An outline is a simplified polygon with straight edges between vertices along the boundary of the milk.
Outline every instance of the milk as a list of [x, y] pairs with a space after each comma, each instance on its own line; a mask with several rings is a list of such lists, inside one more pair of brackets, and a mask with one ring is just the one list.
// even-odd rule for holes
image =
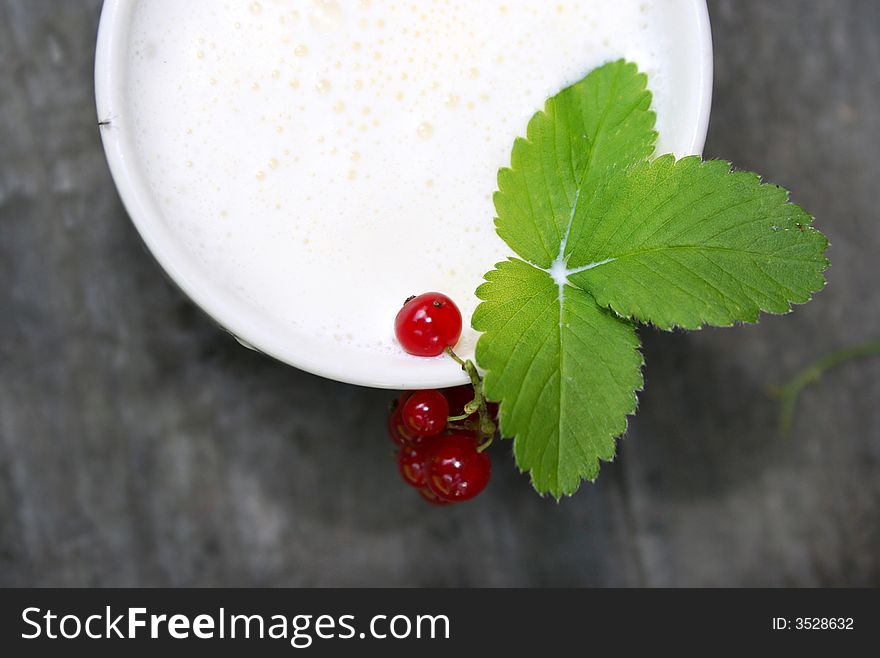
[[[473, 293], [485, 272], [512, 253], [494, 232], [492, 199], [498, 168], [508, 165], [512, 143], [547, 98], [612, 58], [627, 57], [648, 73], [663, 151], [681, 122], [674, 89], [684, 83], [669, 56], [676, 2], [623, 0], [504, 0], [500, 1], [266, 0], [246, 2], [212, 0], [148, 0], [139, 2], [133, 19], [127, 81], [128, 123], [136, 142], [139, 162], [166, 223], [199, 266], [281, 336], [304, 337], [346, 353], [400, 354], [393, 337], [393, 318], [407, 296], [431, 290], [442, 291], [457, 301], [467, 326], [477, 301]], [[459, 351], [469, 357], [477, 336], [466, 328]]]

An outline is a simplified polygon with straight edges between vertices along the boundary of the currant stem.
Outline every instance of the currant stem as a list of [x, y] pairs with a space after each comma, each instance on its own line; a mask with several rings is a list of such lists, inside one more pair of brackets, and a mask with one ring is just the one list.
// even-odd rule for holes
[[[489, 447], [494, 439], [497, 428], [488, 411], [486, 399], [483, 393], [482, 379], [479, 374], [474, 363], [470, 360], [464, 361], [448, 346], [445, 351], [468, 375], [471, 381], [475, 396], [473, 400], [465, 406], [465, 412], [462, 416], [450, 417], [449, 421], [463, 420], [471, 415], [474, 411], [473, 407], [476, 402], [476, 409], [479, 413], [479, 423], [476, 429], [480, 440], [477, 448], [478, 452], [482, 452]], [[468, 408], [472, 409], [468, 414]]]
[[461, 366], [463, 370], [466, 370], [466, 365], [464, 361], [455, 353], [451, 347], [446, 347], [445, 351], [453, 360]]

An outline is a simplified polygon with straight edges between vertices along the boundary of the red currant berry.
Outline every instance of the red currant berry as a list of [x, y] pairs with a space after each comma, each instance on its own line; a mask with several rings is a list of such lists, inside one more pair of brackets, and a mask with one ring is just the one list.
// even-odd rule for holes
[[404, 425], [401, 414], [401, 407], [399, 406], [390, 413], [388, 420], [388, 432], [390, 437], [397, 445], [404, 446], [418, 441], [419, 439]]
[[431, 446], [427, 463], [428, 475], [428, 488], [441, 499], [451, 502], [457, 502], [471, 499], [480, 493], [486, 486], [490, 478], [491, 466], [488, 454], [477, 451], [477, 444], [471, 437], [461, 434], [444, 435], [435, 440]]
[[449, 412], [449, 405], [447, 399], [437, 390], [415, 391], [406, 401], [401, 408], [401, 416], [404, 426], [413, 434], [420, 437], [433, 436], [442, 432], [446, 425]]
[[446, 506], [452, 503], [450, 501], [444, 500], [440, 498], [435, 494], [428, 487], [424, 487], [418, 490], [423, 499], [432, 504], [438, 506]]
[[427, 451], [423, 445], [410, 445], [402, 447], [398, 454], [397, 459], [398, 467], [401, 475], [405, 482], [413, 487], [421, 489], [427, 485], [427, 473], [426, 469]]
[[460, 311], [450, 298], [440, 293], [430, 292], [408, 299], [395, 318], [395, 335], [402, 348], [409, 354], [428, 357], [440, 355], [447, 347], [452, 347], [458, 342], [462, 329], [462, 319]]

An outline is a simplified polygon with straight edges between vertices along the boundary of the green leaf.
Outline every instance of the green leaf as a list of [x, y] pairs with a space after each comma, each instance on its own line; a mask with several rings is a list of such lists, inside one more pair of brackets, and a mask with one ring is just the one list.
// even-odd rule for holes
[[600, 305], [611, 308], [620, 315], [668, 329], [676, 326], [693, 329], [705, 324], [725, 326], [738, 321], [755, 322], [760, 311], [789, 312], [791, 303], [803, 303], [824, 286], [826, 237], [811, 227], [812, 219], [802, 208], [788, 202], [788, 193], [778, 186], [763, 184], [754, 172], [731, 172], [729, 163], [722, 161], [701, 162], [697, 156], [675, 160], [671, 155], [634, 165], [624, 175], [609, 178], [588, 203], [579, 204], [568, 242], [566, 269], [571, 283], [590, 292]]
[[490, 399], [502, 400], [499, 425], [503, 436], [516, 436], [514, 450], [519, 468], [530, 471], [536, 491], [557, 496], [574, 493], [582, 478], [593, 480], [599, 472], [599, 460], [611, 460], [615, 452], [615, 438], [626, 429], [626, 415], [635, 412], [636, 402], [634, 391], [641, 388], [641, 355], [633, 324], [598, 306], [589, 294], [572, 286], [559, 286], [549, 274], [523, 261], [512, 259], [486, 274], [486, 282], [478, 288], [477, 295], [482, 301], [473, 317], [473, 328], [485, 332], [478, 341], [476, 361], [489, 367], [484, 378], [484, 390]]
[[518, 138], [512, 147], [511, 168], [499, 170], [498, 189], [494, 196], [497, 232], [520, 257], [541, 267], [549, 267], [558, 254], [578, 189], [586, 197], [605, 179], [609, 170], [646, 158], [653, 152], [656, 135], [654, 130], [655, 114], [650, 110], [651, 94], [646, 88], [647, 76], [639, 73], [635, 64], [619, 60], [595, 69], [582, 80], [547, 101], [544, 111], [536, 113], [528, 124], [527, 139]]
[[529, 122], [526, 139], [515, 140], [509, 169], [500, 170], [495, 200], [497, 231], [520, 258], [496, 265], [476, 292], [481, 301], [471, 322], [482, 333], [475, 352], [488, 398], [499, 401], [501, 434], [513, 437], [518, 467], [530, 471], [535, 489], [558, 497], [575, 492], [581, 479], [595, 479], [600, 461], [613, 458], [616, 438], [626, 429], [626, 416], [635, 410], [642, 363], [633, 319], [668, 329], [756, 320], [760, 311], [785, 312], [824, 286], [826, 238], [811, 227], [812, 217], [789, 201], [786, 190], [762, 183], [756, 174], [730, 171], [729, 163], [667, 156], [648, 162], [656, 136], [645, 77], [631, 64], [619, 60], [593, 70], [584, 80], [560, 92]]

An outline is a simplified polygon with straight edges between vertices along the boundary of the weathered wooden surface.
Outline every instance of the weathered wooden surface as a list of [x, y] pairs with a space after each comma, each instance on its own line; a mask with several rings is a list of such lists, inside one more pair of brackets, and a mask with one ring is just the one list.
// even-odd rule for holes
[[342, 385], [307, 375], [240, 348], [165, 281], [126, 217], [108, 174], [95, 125], [91, 74], [98, 1], [0, 0], [0, 585], [880, 585], [880, 362], [866, 361], [841, 368], [805, 394], [793, 435], [782, 439], [774, 430], [776, 407], [764, 391], [821, 353], [880, 333], [878, 180], [880, 175], [880, 4], [874, 2], [712, 1], [717, 68], [715, 102], [706, 155], [729, 158], [793, 189], [832, 239], [830, 285], [813, 303], [786, 317], [765, 318], [758, 326], [672, 335], [644, 331], [647, 389], [617, 461], [605, 467], [598, 482], [561, 504], [538, 499], [512, 467], [507, 444], [496, 452], [492, 487], [476, 502], [450, 510], [429, 509], [398, 481], [384, 434], [385, 392]]

